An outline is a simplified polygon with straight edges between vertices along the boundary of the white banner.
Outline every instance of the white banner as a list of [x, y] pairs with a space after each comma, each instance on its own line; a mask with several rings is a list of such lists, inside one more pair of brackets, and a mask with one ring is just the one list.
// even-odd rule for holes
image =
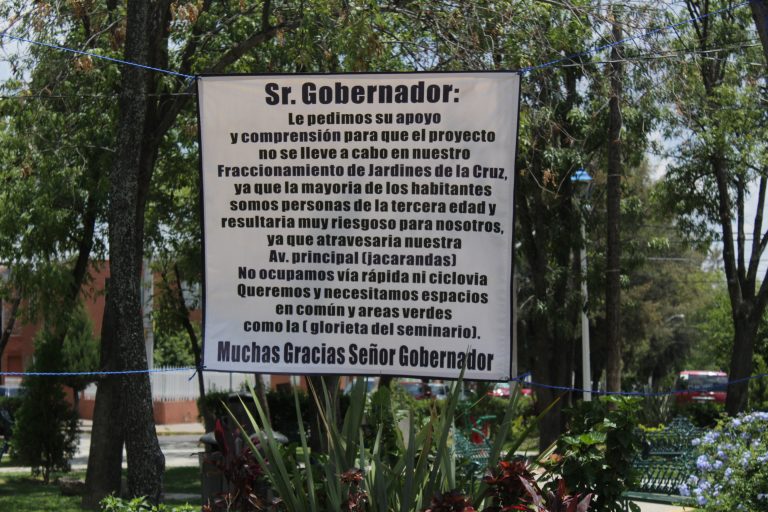
[[520, 77], [512, 73], [443, 73], [439, 74], [388, 74], [233, 76], [202, 77], [198, 80], [205, 246], [204, 363], [207, 370], [302, 374], [382, 374], [456, 379], [464, 366], [466, 379], [507, 380], [510, 370], [511, 262], [513, 242], [513, 184]]

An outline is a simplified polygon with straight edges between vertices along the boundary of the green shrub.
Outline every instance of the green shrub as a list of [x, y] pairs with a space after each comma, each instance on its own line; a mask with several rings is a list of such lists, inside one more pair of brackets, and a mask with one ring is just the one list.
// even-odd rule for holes
[[642, 398], [642, 405], [638, 413], [639, 422], [643, 425], [650, 427], [656, 427], [666, 424], [671, 420], [674, 410], [674, 396], [667, 394], [655, 395], [650, 388], [645, 388], [648, 395]]
[[724, 404], [712, 402], [693, 402], [676, 406], [677, 414], [687, 417], [695, 426], [702, 428], [711, 428], [715, 426], [720, 418], [724, 415], [725, 411]]
[[10, 413], [13, 418], [16, 414], [22, 402], [22, 396], [16, 396], [10, 397], [2, 396], [0, 399], [0, 409], [5, 409]]
[[377, 440], [379, 435], [380, 450], [381, 458], [393, 464], [399, 455], [398, 446], [402, 446], [403, 442], [398, 425], [398, 419], [392, 408], [391, 388], [380, 387], [371, 396], [367, 415], [364, 427], [366, 445], [372, 446]]
[[100, 510], [103, 512], [196, 512], [198, 508], [188, 504], [180, 506], [169, 506], [164, 504], [152, 505], [145, 497], [141, 497], [130, 499], [124, 499], [113, 496], [107, 496], [100, 503]]
[[[293, 391], [275, 390], [267, 392], [267, 399], [271, 421], [275, 429], [288, 437], [290, 441], [299, 442], [298, 427], [294, 395]], [[212, 420], [219, 418], [228, 418], [226, 403], [232, 405], [230, 397], [231, 393], [223, 391], [212, 391], [207, 393], [204, 399], [198, 399], [198, 411], [204, 406], [212, 415]], [[302, 418], [308, 418], [310, 413], [309, 395], [302, 390], [296, 389]], [[342, 416], [346, 411], [349, 405], [349, 397], [342, 394], [339, 398], [339, 405]], [[248, 395], [242, 395], [247, 403], [253, 399]], [[235, 409], [239, 409], [239, 402], [235, 402]], [[207, 426], [212, 431], [213, 425]], [[243, 416], [237, 413], [238, 417]]]
[[168, 332], [161, 331], [157, 333], [155, 340], [153, 356], [155, 366], [159, 367], [163, 366], [178, 367], [194, 366], [195, 362], [193, 354], [190, 347], [189, 335], [186, 331]]
[[[49, 482], [51, 472], [55, 470], [70, 471], [69, 460], [75, 455], [77, 440], [77, 420], [75, 412], [65, 398], [61, 382], [52, 377], [27, 377], [23, 385], [25, 389], [21, 404], [16, 413], [14, 432], [12, 442], [16, 459], [20, 463], [31, 467], [33, 475], [42, 475], [45, 482]], [[32, 370], [41, 371], [52, 371], [60, 359], [61, 352], [54, 339], [49, 339], [49, 334], [42, 330], [35, 341], [36, 360]]]
[[551, 472], [565, 479], [571, 489], [583, 494], [594, 493], [593, 510], [604, 512], [622, 512], [626, 510], [639, 511], [638, 507], [621, 496], [632, 485], [634, 474], [631, 463], [640, 449], [640, 440], [636, 434], [638, 399], [623, 397], [603, 397], [589, 402], [581, 402], [569, 412], [569, 430], [557, 440], [556, 455], [545, 465]]

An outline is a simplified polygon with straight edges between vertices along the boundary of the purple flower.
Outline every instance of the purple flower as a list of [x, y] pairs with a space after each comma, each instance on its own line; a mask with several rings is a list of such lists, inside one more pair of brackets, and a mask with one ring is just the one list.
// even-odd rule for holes
[[743, 453], [740, 461], [743, 468], [745, 469], [748, 467], [749, 463], [749, 453]]
[[706, 455], [701, 455], [697, 458], [696, 465], [699, 470], [705, 471], [708, 471], [712, 467]]

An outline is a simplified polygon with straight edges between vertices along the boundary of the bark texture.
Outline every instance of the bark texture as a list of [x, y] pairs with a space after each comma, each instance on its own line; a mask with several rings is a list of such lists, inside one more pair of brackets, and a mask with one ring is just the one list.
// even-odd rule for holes
[[[110, 315], [111, 332], [106, 350], [107, 366], [119, 371], [148, 369], [141, 315], [141, 264], [143, 252], [144, 208], [147, 184], [142, 183], [142, 173], [146, 155], [142, 149], [146, 147], [147, 95], [149, 77], [146, 70], [132, 65], [122, 68], [122, 89], [120, 99], [117, 153], [110, 175], [109, 211], [110, 279], [106, 308]], [[119, 437], [125, 442], [128, 466], [128, 495], [145, 496], [152, 502], [160, 502], [165, 461], [155, 432], [149, 374], [139, 373], [110, 377], [97, 391], [96, 406], [100, 414], [95, 415], [89, 464], [86, 502], [90, 504], [103, 493], [119, 491], [119, 481], [114, 480], [116, 443], [112, 436]], [[150, 4], [147, 0], [136, 0], [128, 3], [125, 60], [145, 64], [149, 56], [150, 47], [147, 35], [151, 33]], [[97, 466], [103, 466], [104, 476], [97, 473]]]
[[768, 66], [768, 0], [751, 0], [750, 5], [755, 23], [761, 42], [766, 66]]

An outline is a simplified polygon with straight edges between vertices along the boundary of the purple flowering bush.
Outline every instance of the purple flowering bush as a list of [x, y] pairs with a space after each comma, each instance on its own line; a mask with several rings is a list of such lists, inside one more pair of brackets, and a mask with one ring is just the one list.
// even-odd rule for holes
[[680, 488], [681, 495], [690, 497], [697, 507], [708, 512], [719, 512], [768, 510], [768, 412], [754, 412], [722, 420], [715, 428], [693, 442], [697, 454], [695, 471]]

